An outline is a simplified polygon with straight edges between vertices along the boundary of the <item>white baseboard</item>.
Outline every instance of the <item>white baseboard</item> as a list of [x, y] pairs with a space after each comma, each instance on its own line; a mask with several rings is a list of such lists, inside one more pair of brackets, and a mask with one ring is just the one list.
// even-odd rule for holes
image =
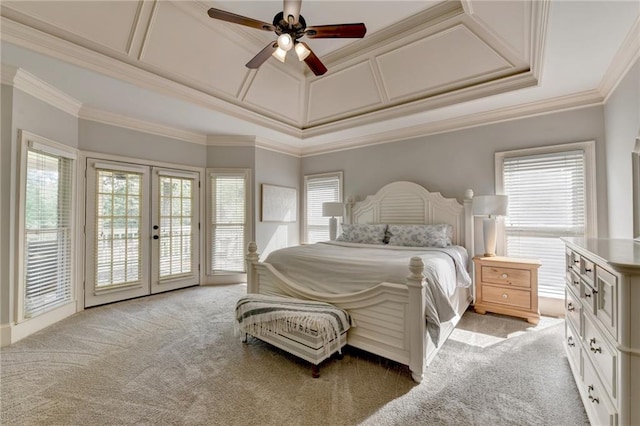
[[247, 274], [221, 274], [219, 275], [211, 275], [206, 277], [204, 284], [200, 284], [206, 286], [209, 285], [219, 285], [230, 284], [247, 283]]
[[[45, 313], [17, 324], [8, 325], [9, 344], [12, 344], [53, 324], [76, 313], [76, 302], [71, 302], [51, 311]], [[4, 347], [4, 325], [3, 327], [2, 343]]]
[[2, 347], [7, 346], [11, 344], [11, 337], [12, 325], [10, 324], [3, 324], [1, 325], [0, 326], [0, 347]]

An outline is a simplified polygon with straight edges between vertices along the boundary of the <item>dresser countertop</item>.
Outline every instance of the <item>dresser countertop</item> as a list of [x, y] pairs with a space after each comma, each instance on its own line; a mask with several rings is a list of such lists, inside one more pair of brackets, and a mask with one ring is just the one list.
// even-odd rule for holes
[[635, 268], [640, 269], [640, 241], [636, 241], [632, 239], [613, 239], [567, 237], [561, 239], [577, 250], [582, 249], [599, 257], [605, 262], [615, 267], [626, 268]]

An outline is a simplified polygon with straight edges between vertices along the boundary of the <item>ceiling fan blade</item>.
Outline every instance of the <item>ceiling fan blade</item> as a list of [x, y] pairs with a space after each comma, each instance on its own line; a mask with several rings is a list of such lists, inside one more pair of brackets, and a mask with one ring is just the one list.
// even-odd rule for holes
[[293, 24], [298, 24], [301, 7], [301, 0], [283, 0], [283, 13], [284, 19], [288, 22], [287, 18], [289, 15], [293, 16]]
[[316, 76], [324, 75], [327, 71], [327, 68], [325, 66], [309, 47], [306, 43], [302, 42], [298, 42], [305, 46], [310, 52], [308, 56], [304, 60], [307, 65]]
[[208, 11], [208, 15], [212, 18], [221, 20], [246, 26], [266, 31], [274, 31], [275, 27], [271, 24], [261, 21], [218, 9], [210, 8]]
[[277, 46], [277, 42], [271, 42], [247, 63], [245, 67], [252, 69], [256, 69], [260, 67], [272, 54], [276, 50]]
[[306, 30], [305, 35], [310, 38], [363, 38], [366, 33], [366, 27], [364, 23], [350, 23], [348, 24], [327, 25], [315, 26], [309, 26]]

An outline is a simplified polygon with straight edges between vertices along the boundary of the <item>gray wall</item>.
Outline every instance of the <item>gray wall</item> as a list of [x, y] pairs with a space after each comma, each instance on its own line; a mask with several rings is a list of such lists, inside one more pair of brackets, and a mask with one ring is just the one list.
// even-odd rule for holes
[[598, 220], [600, 236], [607, 236], [607, 196], [603, 106], [598, 106], [498, 123], [403, 141], [302, 158], [301, 164], [302, 175], [340, 170], [344, 172], [344, 187], [346, 196], [353, 195], [360, 199], [367, 195], [375, 193], [381, 186], [396, 180], [407, 180], [423, 185], [431, 191], [441, 192], [445, 197], [455, 197], [462, 203], [465, 189], [471, 188], [476, 195], [491, 194], [495, 193], [494, 152], [593, 140], [596, 141]]
[[78, 147], [78, 119], [39, 100], [21, 91], [8, 86], [2, 86], [2, 195], [2, 263], [0, 288], [2, 297], [0, 301], [0, 321], [4, 326], [13, 320], [13, 277], [10, 273], [9, 264], [14, 259], [15, 229], [17, 223], [15, 215], [17, 206], [16, 191], [18, 179], [19, 144], [18, 137], [18, 130], [24, 130], [72, 147]]
[[263, 183], [296, 188], [298, 193], [298, 200], [300, 200], [300, 159], [292, 156], [263, 149], [255, 149], [255, 156], [255, 239], [262, 258], [274, 250], [285, 247], [299, 244], [300, 216], [300, 209], [298, 209], [298, 220], [294, 223], [282, 223], [264, 222], [260, 221], [261, 205], [260, 187]]
[[609, 98], [604, 108], [606, 141], [606, 162], [608, 193], [609, 235], [613, 238], [633, 238], [633, 205], [631, 152], [634, 150], [636, 137], [640, 136], [640, 61], [639, 59], [622, 80]]
[[79, 132], [80, 148], [85, 151], [125, 156], [137, 159], [141, 159], [200, 167], [206, 167], [207, 150], [206, 146], [142, 132], [87, 120], [79, 120]]

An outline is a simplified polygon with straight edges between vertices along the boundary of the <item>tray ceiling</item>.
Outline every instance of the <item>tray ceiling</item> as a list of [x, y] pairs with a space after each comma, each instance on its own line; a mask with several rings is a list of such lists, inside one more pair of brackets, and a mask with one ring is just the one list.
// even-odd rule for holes
[[[228, 117], [229, 134], [262, 135], [295, 145], [303, 141], [330, 140], [332, 134], [348, 139], [355, 135], [354, 129], [439, 111], [446, 107], [490, 99], [495, 95], [521, 92], [525, 87], [539, 87], [550, 13], [550, 1], [499, 1], [471, 0], [429, 1], [331, 1], [303, 0], [301, 12], [310, 25], [365, 21], [368, 28], [366, 38], [359, 40], [331, 39], [306, 40], [330, 71], [318, 78], [289, 54], [285, 64], [271, 58], [257, 70], [249, 70], [243, 65], [274, 38], [274, 34], [211, 19], [205, 13], [210, 6], [269, 22], [282, 8], [282, 1], [55, 1], [2, 1], [2, 41], [137, 86], [130, 93], [143, 89], [220, 114], [222, 123]], [[54, 76], [59, 85], [66, 86], [93, 116], [105, 105], [91, 104], [97, 98]], [[204, 126], [190, 124], [185, 116], [183, 128], [206, 134], [225, 133], [218, 125], [214, 133]], [[621, 36], [605, 47], [610, 61], [612, 46], [618, 47]], [[114, 107], [105, 109], [105, 113], [129, 113]], [[43, 80], [55, 73], [40, 67]], [[147, 115], [141, 110], [139, 118], [153, 120], [149, 107]], [[246, 123], [245, 132], [238, 130], [238, 123]], [[95, 90], [109, 91], [107, 79], [104, 86]], [[560, 11], [568, 6], [553, 4]]]

